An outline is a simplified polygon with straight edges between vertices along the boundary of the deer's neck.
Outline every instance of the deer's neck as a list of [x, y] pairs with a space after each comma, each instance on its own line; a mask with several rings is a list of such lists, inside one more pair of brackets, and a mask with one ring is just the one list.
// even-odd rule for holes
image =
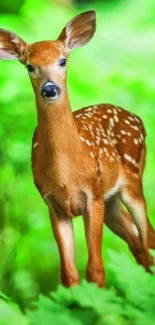
[[38, 140], [41, 144], [43, 149], [46, 153], [50, 155], [55, 153], [66, 153], [73, 149], [73, 147], [76, 148], [78, 139], [78, 135], [77, 128], [74, 118], [72, 114], [68, 98], [66, 96], [60, 100], [54, 101], [56, 102], [45, 103], [37, 101], [38, 119], [38, 135], [39, 139]]

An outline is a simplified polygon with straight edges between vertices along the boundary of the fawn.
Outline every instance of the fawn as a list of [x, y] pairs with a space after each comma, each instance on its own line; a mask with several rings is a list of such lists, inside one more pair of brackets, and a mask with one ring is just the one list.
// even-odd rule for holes
[[[71, 20], [65, 27], [56, 41], [42, 41], [28, 45], [14, 33], [3, 29], [0, 30], [0, 58], [8, 60], [17, 59], [26, 66], [29, 74], [34, 91], [36, 100], [38, 125], [33, 136], [32, 155], [32, 168], [35, 185], [48, 206], [53, 232], [59, 248], [61, 264], [61, 275], [62, 281], [65, 286], [75, 285], [79, 283], [79, 275], [75, 266], [74, 243], [72, 220], [74, 216], [83, 215], [88, 251], [88, 260], [86, 272], [88, 281], [97, 283], [99, 287], [105, 286], [105, 276], [101, 253], [103, 222], [115, 233], [127, 242], [137, 261], [143, 265], [147, 271], [153, 262], [148, 250], [150, 248], [155, 248], [155, 233], [147, 217], [146, 205], [142, 185], [142, 176], [145, 160], [145, 130], [140, 118], [119, 107], [108, 104], [102, 104], [86, 107], [72, 113], [68, 97], [66, 81], [66, 71], [67, 59], [72, 49], [85, 45], [94, 35], [96, 24], [95, 10], [82, 13]], [[124, 204], [128, 212], [124, 208]]]

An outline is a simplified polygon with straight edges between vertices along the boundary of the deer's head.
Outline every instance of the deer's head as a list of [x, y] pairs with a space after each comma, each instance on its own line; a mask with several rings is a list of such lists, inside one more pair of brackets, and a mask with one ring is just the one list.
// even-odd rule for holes
[[80, 47], [86, 44], [92, 37], [95, 31], [95, 11], [88, 11], [77, 16], [70, 21], [62, 31], [60, 35], [56, 41], [43, 41], [34, 43], [30, 45], [26, 44], [23, 40], [14, 33], [0, 28], [0, 58], [6, 60], [18, 60], [27, 67], [28, 72], [37, 98], [39, 96], [41, 100], [51, 101], [55, 101], [65, 94], [66, 67], [67, 63], [67, 59], [72, 49]]

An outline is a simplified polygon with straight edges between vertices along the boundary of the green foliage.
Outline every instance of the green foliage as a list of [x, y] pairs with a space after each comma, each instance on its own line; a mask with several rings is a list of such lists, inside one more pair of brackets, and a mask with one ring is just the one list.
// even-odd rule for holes
[[[34, 98], [26, 70], [17, 62], [10, 62], [0, 61], [0, 193], [0, 289], [23, 309], [30, 308], [41, 292], [44, 296], [50, 291], [54, 290], [60, 282], [60, 266], [58, 250], [53, 237], [46, 207], [35, 188], [32, 179], [30, 164], [31, 139], [36, 123], [36, 115]], [[155, 141], [154, 133], [155, 117], [155, 84], [154, 80], [155, 62], [154, 58], [155, 52], [154, 32], [155, 28], [154, 12], [155, 4], [153, 0], [112, 1], [106, 5], [96, 2], [90, 6], [97, 10], [97, 30], [93, 40], [87, 46], [72, 53], [69, 61], [68, 82], [69, 94], [73, 110], [86, 105], [104, 102], [109, 102], [121, 106], [138, 114], [144, 122], [147, 132], [147, 159], [144, 177], [144, 187], [150, 220], [155, 224], [154, 186], [155, 182], [155, 157], [154, 153]], [[60, 322], [67, 323], [74, 323], [71, 317], [79, 324], [87, 324], [89, 317], [93, 324], [124, 324], [151, 325], [154, 317], [154, 276], [148, 275], [135, 264], [125, 243], [105, 228], [104, 237], [103, 253], [107, 277], [107, 291], [98, 290], [95, 286], [89, 286], [84, 283], [78, 288], [67, 290], [60, 288], [56, 294], [49, 298], [42, 297], [37, 310], [28, 314], [32, 318], [39, 317], [42, 312], [47, 325], [51, 318], [47, 306], [55, 311], [55, 317], [59, 317]], [[79, 10], [72, 7], [63, 7], [52, 1], [33, 0], [15, 1], [8, 0], [0, 2], [0, 27], [12, 30], [29, 43], [44, 39], [55, 39], [68, 20], [77, 14]], [[77, 267], [83, 277], [87, 256], [82, 220], [78, 218], [75, 222], [75, 233], [77, 257]], [[0, 295], [1, 303], [1, 310], [6, 310], [6, 314], [16, 314], [19, 318], [15, 324], [22, 324], [26, 319], [17, 308]], [[107, 248], [118, 251], [118, 256], [111, 252], [112, 260], [109, 256]], [[72, 310], [67, 303], [69, 295], [74, 302]], [[74, 291], [79, 290], [79, 302], [75, 301]], [[85, 291], [92, 297], [93, 304], [87, 300], [87, 295]], [[84, 5], [79, 11], [90, 9], [89, 5]], [[100, 315], [96, 305], [100, 303], [100, 309], [104, 314]], [[60, 298], [61, 295], [65, 297], [62, 302]], [[102, 299], [106, 308], [102, 307]], [[123, 258], [119, 257], [123, 251]], [[11, 320], [6, 321], [9, 325]]]
[[50, 320], [52, 320], [61, 325], [61, 324], [94, 325], [132, 324], [135, 325], [153, 325], [155, 320], [155, 267], [153, 271], [153, 275], [146, 273], [142, 267], [134, 264], [127, 256], [122, 254], [121, 257], [118, 253], [110, 252], [111, 257], [111, 261], [108, 265], [108, 271], [113, 275], [113, 284], [108, 289], [102, 290], [98, 288], [95, 284], [88, 284], [87, 282], [83, 281], [81, 285], [67, 289], [59, 286], [56, 292], [51, 294], [49, 298], [42, 296], [41, 295], [35, 311], [28, 313], [32, 325], [43, 324], [43, 320], [46, 320], [46, 325], [50, 324]]
[[23, 315], [18, 306], [10, 302], [5, 301], [5, 299], [4, 295], [0, 293], [0, 325], [10, 325], [8, 324], [17, 325], [17, 324], [24, 325], [28, 325], [29, 323], [29, 322], [26, 317], [26, 316]]
[[83, 280], [80, 286], [76, 286], [68, 289], [59, 285], [56, 291], [51, 293], [48, 298], [40, 294], [38, 302], [34, 305], [32, 310], [27, 310], [25, 317], [19, 310], [19, 308], [10, 302], [7, 302], [5, 298], [1, 297], [0, 302], [0, 314], [2, 317], [0, 320], [0, 325], [9, 325], [11, 319], [11, 324], [32, 325], [49, 325], [53, 324], [64, 325], [114, 325], [154, 325], [155, 317], [155, 268], [153, 268], [153, 274], [146, 273], [142, 267], [134, 264], [126, 255], [115, 253], [111, 250], [110, 255], [110, 261], [108, 264], [108, 270], [113, 277], [113, 282], [109, 288], [104, 289], [100, 289], [94, 284], [90, 284]]

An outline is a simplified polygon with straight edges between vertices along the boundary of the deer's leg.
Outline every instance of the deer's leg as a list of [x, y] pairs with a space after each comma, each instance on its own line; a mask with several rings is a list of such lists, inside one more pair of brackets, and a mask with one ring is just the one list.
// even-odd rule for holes
[[148, 219], [147, 224], [147, 228], [148, 242], [148, 248], [153, 249], [155, 249], [155, 231], [149, 221]]
[[[105, 224], [117, 235], [125, 241], [126, 241], [130, 249], [138, 263], [143, 265], [146, 269], [147, 270], [149, 270], [149, 266], [152, 265], [153, 264], [153, 260], [151, 255], [150, 255], [148, 251], [146, 253], [144, 250], [140, 239], [138, 230], [136, 226], [133, 222], [132, 218], [129, 213], [126, 212], [123, 208], [119, 199], [115, 197], [113, 197], [106, 203], [105, 214]], [[155, 233], [149, 224], [149, 220], [147, 220], [147, 226], [148, 236], [149, 238], [149, 233], [151, 228], [152, 233], [155, 237]], [[149, 265], [148, 264], [149, 261]]]
[[79, 276], [75, 266], [74, 242], [73, 233], [73, 229], [72, 220], [69, 218], [57, 216], [57, 215], [54, 211], [50, 209], [49, 211], [50, 213], [50, 217], [53, 230], [56, 241], [58, 245], [60, 255], [61, 265], [61, 275], [62, 283], [66, 286], [68, 287], [73, 285], [77, 285], [79, 282]]
[[148, 258], [147, 264], [146, 268], [149, 269], [149, 267], [152, 262], [150, 259], [150, 255], [148, 253], [149, 242], [148, 239], [148, 221], [146, 204], [145, 199], [143, 193], [141, 181], [133, 183], [130, 184], [125, 188], [121, 191], [121, 199], [127, 208], [138, 230], [140, 239], [144, 253]]
[[144, 197], [139, 183], [139, 189], [138, 186], [127, 186], [129, 187], [123, 189], [121, 195], [121, 199], [124, 204], [127, 208], [139, 232], [139, 234], [144, 250], [147, 250], [148, 246], [147, 239], [147, 216], [146, 205]]
[[103, 227], [104, 207], [104, 203], [102, 198], [101, 200], [95, 201], [92, 200], [92, 203], [89, 204], [87, 208], [87, 212], [83, 215], [84, 217], [85, 231], [87, 243], [88, 251], [88, 261], [86, 270], [87, 280], [90, 282], [95, 282], [97, 283], [99, 287], [103, 287], [105, 284], [105, 280], [104, 269], [102, 259], [102, 233]]

